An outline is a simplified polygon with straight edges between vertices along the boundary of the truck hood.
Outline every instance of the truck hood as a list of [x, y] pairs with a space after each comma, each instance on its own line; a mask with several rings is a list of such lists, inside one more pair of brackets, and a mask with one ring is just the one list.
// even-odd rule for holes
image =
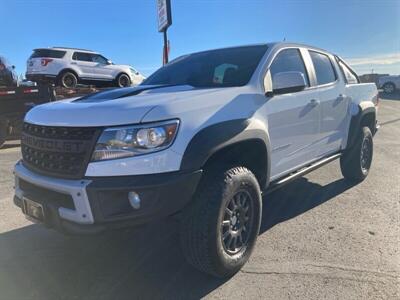
[[155, 106], [160, 106], [182, 100], [189, 101], [202, 95], [216, 93], [222, 89], [215, 88], [196, 88], [186, 85], [179, 86], [143, 86], [115, 89], [104, 91], [79, 98], [75, 98], [53, 102], [37, 106], [30, 110], [25, 117], [25, 121], [33, 124], [49, 126], [86, 127], [111, 126], [134, 124], [140, 123], [148, 112], [152, 110]]

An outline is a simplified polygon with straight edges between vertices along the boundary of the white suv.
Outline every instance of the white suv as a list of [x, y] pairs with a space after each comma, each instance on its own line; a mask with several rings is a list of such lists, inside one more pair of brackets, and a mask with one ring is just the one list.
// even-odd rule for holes
[[124, 87], [139, 84], [146, 78], [130, 65], [116, 65], [100, 54], [89, 50], [60, 47], [54, 47], [52, 48], [46, 48], [34, 49], [33, 53], [27, 61], [27, 66], [26, 79], [41, 83], [53, 83], [68, 88], [73, 88], [79, 83], [112, 83], [120, 87]]

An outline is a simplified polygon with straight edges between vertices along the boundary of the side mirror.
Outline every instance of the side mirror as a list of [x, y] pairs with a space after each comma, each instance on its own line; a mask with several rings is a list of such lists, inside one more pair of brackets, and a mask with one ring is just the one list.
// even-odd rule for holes
[[110, 65], [114, 63], [110, 60], [107, 60], [107, 64]]
[[307, 85], [305, 77], [302, 72], [292, 71], [286, 72], [281, 72], [274, 75], [272, 79], [273, 94], [280, 94], [296, 92], [302, 91]]
[[14, 69], [16, 68], [15, 65], [12, 65], [11, 68]]

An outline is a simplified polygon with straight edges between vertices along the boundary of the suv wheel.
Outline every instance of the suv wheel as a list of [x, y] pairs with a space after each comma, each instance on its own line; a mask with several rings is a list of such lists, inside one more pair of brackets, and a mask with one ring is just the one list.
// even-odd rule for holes
[[60, 78], [60, 83], [62, 87], [67, 88], [75, 88], [78, 82], [78, 80], [75, 74], [67, 71], [67, 72], [62, 73], [61, 77]]
[[363, 127], [360, 131], [354, 146], [348, 150], [345, 151], [340, 160], [341, 171], [344, 177], [349, 180], [358, 182], [362, 181], [367, 177], [372, 163], [373, 153], [373, 140], [371, 130], [367, 127]]
[[224, 170], [214, 170], [206, 174], [200, 185], [193, 202], [184, 211], [181, 226], [181, 243], [184, 254], [188, 262], [201, 271], [219, 277], [228, 277], [239, 271], [249, 258], [256, 242], [260, 228], [262, 207], [260, 187], [257, 180], [251, 171], [243, 167], [237, 167]]
[[385, 85], [384, 83], [383, 89], [385, 93], [390, 94], [394, 93], [395, 89], [395, 85], [392, 83], [386, 83]]
[[118, 75], [117, 79], [117, 83], [118, 87], [127, 87], [131, 86], [131, 81], [128, 75], [126, 74], [122, 74]]

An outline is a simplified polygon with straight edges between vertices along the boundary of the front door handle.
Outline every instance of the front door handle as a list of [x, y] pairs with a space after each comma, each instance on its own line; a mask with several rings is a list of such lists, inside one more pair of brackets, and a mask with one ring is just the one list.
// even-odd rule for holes
[[339, 102], [344, 100], [346, 97], [345, 95], [341, 94], [339, 94], [338, 98], [337, 96], [337, 101], [339, 101]]
[[315, 107], [319, 105], [320, 103], [320, 101], [316, 99], [311, 99], [309, 103], [312, 107]]

